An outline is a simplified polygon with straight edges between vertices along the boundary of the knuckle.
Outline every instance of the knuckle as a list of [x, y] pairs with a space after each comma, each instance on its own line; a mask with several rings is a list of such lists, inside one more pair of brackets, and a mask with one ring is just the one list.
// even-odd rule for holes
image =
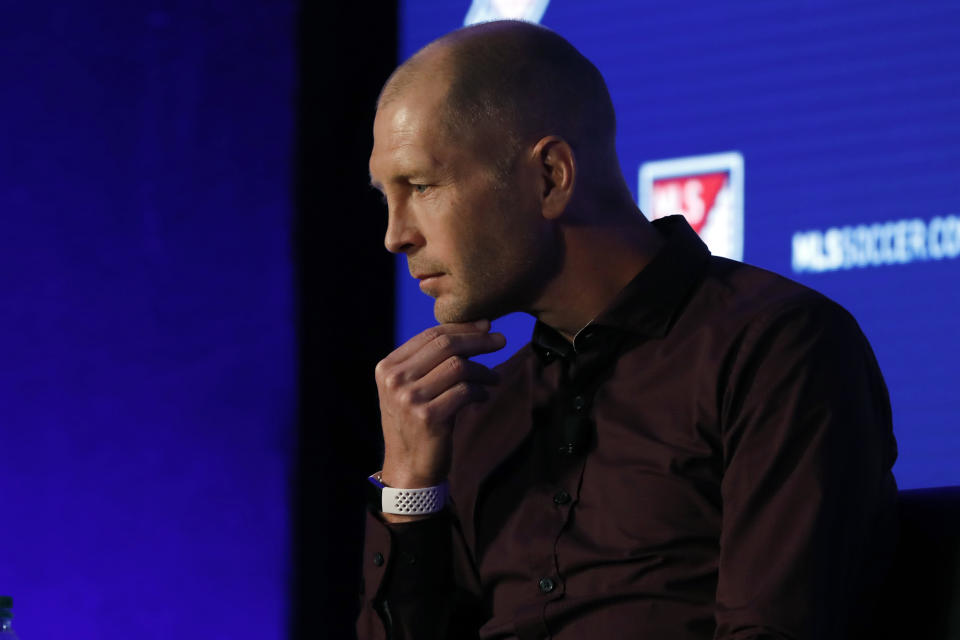
[[419, 405], [413, 409], [412, 413], [415, 419], [424, 423], [429, 423], [433, 416], [433, 410], [429, 407], [425, 405]]
[[429, 341], [435, 340], [443, 335], [443, 331], [439, 327], [435, 326], [430, 328], [429, 328], [423, 332], [424, 337]]
[[455, 374], [461, 374], [465, 372], [467, 367], [466, 361], [467, 360], [459, 356], [452, 356], [446, 360], [448, 369]]
[[403, 381], [402, 376], [399, 372], [393, 370], [385, 373], [382, 378], [382, 381], [385, 388], [392, 391], [397, 389], [401, 386]]
[[414, 390], [410, 389], [406, 389], [400, 392], [397, 399], [401, 404], [411, 406], [416, 403], [418, 398], [417, 394]]
[[433, 339], [433, 341], [437, 349], [442, 351], [446, 351], [450, 349], [453, 345], [453, 341], [450, 335], [442, 334]]

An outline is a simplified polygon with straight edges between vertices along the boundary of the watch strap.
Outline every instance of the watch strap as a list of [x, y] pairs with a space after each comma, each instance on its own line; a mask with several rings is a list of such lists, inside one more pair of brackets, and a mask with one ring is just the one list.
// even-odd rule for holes
[[424, 515], [436, 513], [442, 510], [446, 503], [448, 495], [448, 484], [446, 480], [439, 485], [422, 488], [410, 489], [389, 487], [382, 483], [379, 472], [368, 477], [370, 507], [382, 513], [402, 515]]

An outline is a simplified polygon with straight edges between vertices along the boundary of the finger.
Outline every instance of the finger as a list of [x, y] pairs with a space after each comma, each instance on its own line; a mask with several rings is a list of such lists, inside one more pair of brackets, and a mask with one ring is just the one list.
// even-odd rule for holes
[[420, 350], [428, 343], [443, 335], [462, 333], [474, 333], [485, 334], [489, 332], [490, 324], [488, 320], [481, 320], [476, 322], [454, 323], [448, 323], [431, 327], [411, 338], [388, 355], [383, 362], [387, 364], [395, 364], [403, 361]]
[[424, 376], [412, 390], [413, 400], [419, 402], [429, 402], [460, 382], [483, 386], [489, 386], [497, 384], [500, 380], [499, 374], [483, 365], [458, 356], [452, 356]]
[[452, 420], [463, 407], [472, 402], [482, 402], [489, 398], [489, 393], [483, 385], [461, 382], [448, 389], [438, 396], [426, 406], [434, 424], [441, 424]]
[[417, 353], [412, 355], [402, 364], [405, 380], [416, 380], [425, 376], [452, 356], [467, 358], [477, 355], [496, 351], [504, 347], [507, 342], [501, 333], [461, 333], [457, 334], [442, 334], [422, 347]]

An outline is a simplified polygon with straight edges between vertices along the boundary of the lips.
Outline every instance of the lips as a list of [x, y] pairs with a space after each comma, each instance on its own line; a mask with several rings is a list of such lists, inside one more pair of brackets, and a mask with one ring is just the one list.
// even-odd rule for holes
[[428, 295], [435, 296], [439, 294], [439, 289], [437, 284], [441, 278], [446, 274], [439, 272], [429, 273], [415, 274], [414, 276], [419, 282], [419, 289]]

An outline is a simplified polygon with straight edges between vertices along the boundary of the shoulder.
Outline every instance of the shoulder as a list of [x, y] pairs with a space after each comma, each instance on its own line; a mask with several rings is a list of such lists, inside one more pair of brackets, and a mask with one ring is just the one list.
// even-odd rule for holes
[[843, 310], [840, 305], [816, 290], [774, 272], [758, 267], [720, 257], [710, 257], [703, 284], [705, 290], [731, 307], [735, 311], [741, 309], [748, 311], [774, 311], [778, 309], [800, 306], [822, 307]]
[[727, 341], [721, 361], [720, 383], [728, 410], [739, 405], [746, 395], [753, 395], [764, 403], [789, 389], [791, 393], [807, 393], [824, 402], [830, 397], [841, 403], [859, 387], [864, 397], [871, 396], [876, 400], [879, 413], [886, 414], [887, 394], [878, 363], [869, 342], [853, 315], [841, 305], [819, 292], [770, 271], [724, 259], [713, 259], [703, 283], [702, 300], [692, 303], [689, 313], [697, 314], [696, 305], [714, 305], [716, 322], [725, 327]]
[[694, 323], [704, 321], [716, 328], [735, 334], [742, 340], [756, 339], [764, 332], [785, 324], [798, 324], [860, 335], [860, 329], [852, 315], [842, 306], [820, 292], [773, 272], [747, 264], [719, 257], [710, 257], [702, 282], [692, 296], [678, 322]]
[[871, 378], [880, 378], [873, 352], [857, 322], [846, 309], [820, 292], [770, 271], [724, 258], [710, 258], [703, 276], [665, 338], [658, 352], [670, 357], [670, 361], [690, 363], [697, 372], [698, 389], [710, 391], [718, 406], [730, 408], [743, 393], [758, 390], [757, 379], [788, 382], [816, 372], [839, 383], [838, 372], [868, 371]]

